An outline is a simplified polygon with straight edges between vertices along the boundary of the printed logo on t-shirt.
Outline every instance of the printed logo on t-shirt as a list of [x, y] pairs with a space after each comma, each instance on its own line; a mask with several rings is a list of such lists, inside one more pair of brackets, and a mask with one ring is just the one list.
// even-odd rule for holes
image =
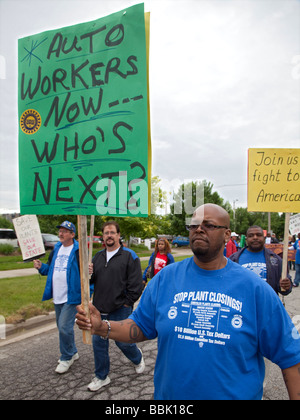
[[62, 255], [58, 255], [56, 261], [55, 260], [55, 265], [54, 270], [58, 272], [68, 271], [67, 270], [67, 262], [68, 264], [69, 255], [60, 254]]
[[181, 340], [186, 340], [190, 342], [197, 342], [201, 349], [207, 344], [211, 344], [221, 346], [225, 346], [228, 341], [230, 341], [232, 333], [243, 328], [243, 318], [241, 314], [243, 305], [242, 301], [224, 293], [204, 291], [190, 291], [178, 293], [174, 296], [173, 303], [168, 312], [168, 318], [177, 323], [174, 326], [174, 332], [177, 333], [177, 338]]
[[178, 313], [177, 308], [178, 307], [171, 307], [168, 313], [168, 318], [170, 319], [174, 319], [176, 318]]
[[266, 281], [267, 279], [267, 272], [266, 263], [260, 262], [247, 262], [249, 263], [242, 264], [242, 267], [254, 272], [256, 274], [261, 278]]

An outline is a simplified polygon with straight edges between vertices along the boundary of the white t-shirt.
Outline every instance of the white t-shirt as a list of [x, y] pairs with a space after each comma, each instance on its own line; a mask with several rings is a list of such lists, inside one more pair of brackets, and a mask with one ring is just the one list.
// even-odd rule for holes
[[117, 249], [113, 251], [106, 251], [107, 259], [107, 264], [111, 258], [118, 252], [120, 248]]
[[58, 252], [54, 267], [52, 283], [53, 291], [53, 300], [54, 304], [62, 304], [67, 302], [68, 298], [67, 273], [67, 268], [69, 257], [74, 245], [73, 244], [67, 247], [61, 246]]

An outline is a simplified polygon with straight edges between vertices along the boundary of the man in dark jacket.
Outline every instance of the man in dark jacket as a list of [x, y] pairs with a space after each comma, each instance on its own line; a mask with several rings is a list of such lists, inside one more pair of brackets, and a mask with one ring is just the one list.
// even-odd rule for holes
[[[138, 256], [131, 250], [120, 245], [120, 231], [119, 226], [115, 221], [105, 222], [103, 229], [103, 239], [106, 248], [96, 254], [93, 260], [93, 274], [90, 282], [95, 285], [93, 302], [94, 306], [98, 309], [108, 326], [110, 326], [109, 320], [119, 321], [127, 318], [132, 313], [134, 304], [140, 296], [143, 289], [141, 265]], [[108, 335], [104, 340], [102, 337], [93, 335], [93, 343], [95, 366], [95, 377], [88, 386], [89, 391], [97, 391], [102, 387], [110, 383], [110, 379], [108, 375], [110, 366], [109, 357]], [[135, 344], [127, 344], [116, 341], [116, 344], [124, 354], [135, 366], [136, 373], [143, 373], [145, 366], [142, 353]]]
[[292, 290], [292, 283], [290, 278], [281, 279], [282, 267], [282, 259], [275, 253], [265, 247], [265, 241], [263, 229], [258, 226], [253, 226], [248, 229], [246, 237], [248, 247], [244, 248], [230, 256], [231, 260], [254, 272], [269, 284], [277, 294], [288, 295]]

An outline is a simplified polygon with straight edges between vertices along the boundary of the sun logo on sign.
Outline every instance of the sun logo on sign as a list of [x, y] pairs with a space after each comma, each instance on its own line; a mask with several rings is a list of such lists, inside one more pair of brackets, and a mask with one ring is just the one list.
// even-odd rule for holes
[[41, 126], [41, 117], [39, 113], [35, 110], [34, 109], [30, 109], [23, 112], [20, 119], [20, 126], [22, 131], [26, 134], [33, 134], [37, 132]]

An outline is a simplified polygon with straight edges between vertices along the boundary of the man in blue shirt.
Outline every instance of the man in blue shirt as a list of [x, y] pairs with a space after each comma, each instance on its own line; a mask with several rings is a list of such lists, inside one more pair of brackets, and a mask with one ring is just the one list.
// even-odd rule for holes
[[127, 342], [139, 342], [158, 337], [158, 350], [154, 376], [155, 399], [171, 400], [178, 399], [262, 399], [263, 383], [265, 371], [263, 358], [267, 357], [282, 368], [290, 399], [300, 399], [300, 337], [278, 297], [270, 287], [255, 274], [228, 260], [223, 255], [224, 245], [231, 235], [229, 215], [225, 210], [215, 204], [205, 204], [196, 210], [188, 227], [190, 232], [189, 239], [194, 256], [166, 267], [153, 278], [145, 290], [138, 307], [129, 319], [119, 322], [112, 322], [108, 325], [102, 321], [99, 312], [91, 305], [91, 315], [88, 319], [81, 307], [77, 307], [77, 323], [79, 328], [89, 330], [94, 334]]
[[231, 260], [239, 264], [245, 268], [257, 274], [260, 278], [268, 283], [274, 290], [277, 294], [288, 295], [292, 290], [292, 283], [290, 278], [281, 279], [282, 269], [282, 259], [272, 251], [265, 247], [265, 241], [263, 229], [259, 226], [251, 226], [247, 231], [246, 238], [248, 246], [230, 256]]
[[76, 229], [74, 224], [68, 221], [64, 221], [61, 225], [57, 226], [59, 233], [58, 233], [60, 241], [55, 246], [49, 257], [47, 264], [42, 263], [40, 260], [34, 260], [34, 267], [39, 270], [40, 274], [47, 277], [43, 300], [53, 299], [56, 315], [57, 326], [59, 331], [59, 338], [61, 355], [55, 372], [62, 374], [68, 371], [72, 365], [79, 357], [75, 343], [74, 328], [74, 324], [76, 312], [76, 307], [81, 301], [80, 269], [79, 264], [79, 245], [75, 238]]

